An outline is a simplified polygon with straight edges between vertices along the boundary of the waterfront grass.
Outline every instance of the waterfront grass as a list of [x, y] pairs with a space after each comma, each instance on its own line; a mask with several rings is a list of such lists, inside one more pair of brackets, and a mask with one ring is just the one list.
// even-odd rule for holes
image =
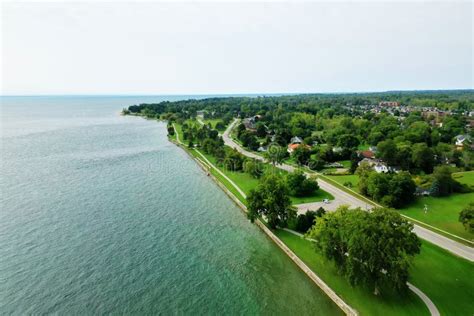
[[422, 241], [421, 253], [415, 257], [414, 264], [410, 271], [410, 282], [420, 289], [432, 300], [439, 310], [442, 315], [474, 315], [474, 282], [471, 281], [474, 274], [474, 263], [464, 259], [455, 256], [441, 248], [426, 241]]
[[[258, 184], [259, 180], [253, 177], [249, 174], [244, 172], [227, 170], [218, 164], [216, 158], [211, 155], [203, 153], [205, 157], [228, 177], [235, 182], [238, 187], [248, 195], [252, 189], [256, 188]], [[335, 198], [329, 193], [321, 189], [319, 189], [310, 196], [302, 197], [290, 196], [293, 205], [305, 203], [316, 202], [321, 201], [326, 198], [331, 200]], [[274, 172], [284, 176], [287, 172], [283, 170], [275, 168], [267, 164], [264, 165], [265, 170], [263, 171]]]
[[362, 286], [351, 286], [347, 279], [340, 275], [333, 263], [325, 259], [321, 253], [317, 252], [311, 242], [293, 234], [283, 230], [273, 231], [294, 253], [341, 297], [346, 302], [358, 311], [362, 315], [382, 315], [386, 316], [393, 315], [429, 315], [428, 310], [422, 301], [411, 291], [405, 296], [400, 295], [384, 291], [378, 296], [373, 294], [373, 290]]

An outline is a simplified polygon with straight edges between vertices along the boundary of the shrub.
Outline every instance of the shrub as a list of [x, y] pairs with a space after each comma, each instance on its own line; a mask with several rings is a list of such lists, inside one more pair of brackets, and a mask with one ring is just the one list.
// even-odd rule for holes
[[474, 231], [474, 202], [472, 202], [462, 210], [459, 215], [459, 220], [464, 226], [467, 231], [472, 232]]

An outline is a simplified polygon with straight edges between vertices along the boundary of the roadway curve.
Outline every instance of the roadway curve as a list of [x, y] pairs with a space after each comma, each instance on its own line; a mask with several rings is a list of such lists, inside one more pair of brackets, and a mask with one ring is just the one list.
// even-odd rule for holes
[[[458, 256], [466, 259], [472, 262], [474, 261], [474, 248], [465, 245], [434, 232], [418, 225], [414, 224], [414, 231], [419, 237], [440, 247]], [[372, 206], [360, 199], [350, 194], [319, 178], [318, 181], [319, 186], [325, 191], [328, 192], [334, 196], [335, 200], [330, 202], [336, 205], [348, 205], [352, 207], [358, 207], [369, 210]], [[239, 119], [235, 119], [228, 127], [222, 135], [225, 145], [235, 149], [244, 155], [261, 161], [265, 161], [263, 157], [247, 150], [243, 148], [233, 140], [230, 136], [231, 131], [237, 123]], [[276, 165], [279, 168], [291, 172], [295, 171], [295, 167], [287, 164]], [[307, 203], [299, 207], [307, 208], [311, 208], [311, 203]], [[300, 209], [299, 212], [304, 211]]]

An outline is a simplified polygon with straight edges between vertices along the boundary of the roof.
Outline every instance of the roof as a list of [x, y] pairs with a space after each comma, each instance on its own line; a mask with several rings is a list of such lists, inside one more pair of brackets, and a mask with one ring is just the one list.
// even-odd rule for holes
[[305, 146], [306, 148], [310, 148], [310, 146], [296, 143], [297, 144], [290, 144], [288, 145], [288, 149], [294, 150], [298, 148], [300, 146]]
[[365, 158], [374, 158], [375, 156], [374, 152], [370, 150], [363, 150], [365, 151], [360, 151], [359, 154]]
[[295, 137], [292, 137], [290, 142], [293, 144], [297, 143], [301, 143], [303, 142], [302, 139], [297, 136], [293, 136]]

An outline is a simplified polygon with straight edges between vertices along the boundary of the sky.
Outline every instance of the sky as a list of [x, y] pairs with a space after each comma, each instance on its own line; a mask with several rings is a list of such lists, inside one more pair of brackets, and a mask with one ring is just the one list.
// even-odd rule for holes
[[8, 2], [1, 4], [1, 95], [95, 94], [200, 94], [342, 92], [473, 88], [473, 1], [429, 2], [356, 2], [248, 2], [111, 2]]

